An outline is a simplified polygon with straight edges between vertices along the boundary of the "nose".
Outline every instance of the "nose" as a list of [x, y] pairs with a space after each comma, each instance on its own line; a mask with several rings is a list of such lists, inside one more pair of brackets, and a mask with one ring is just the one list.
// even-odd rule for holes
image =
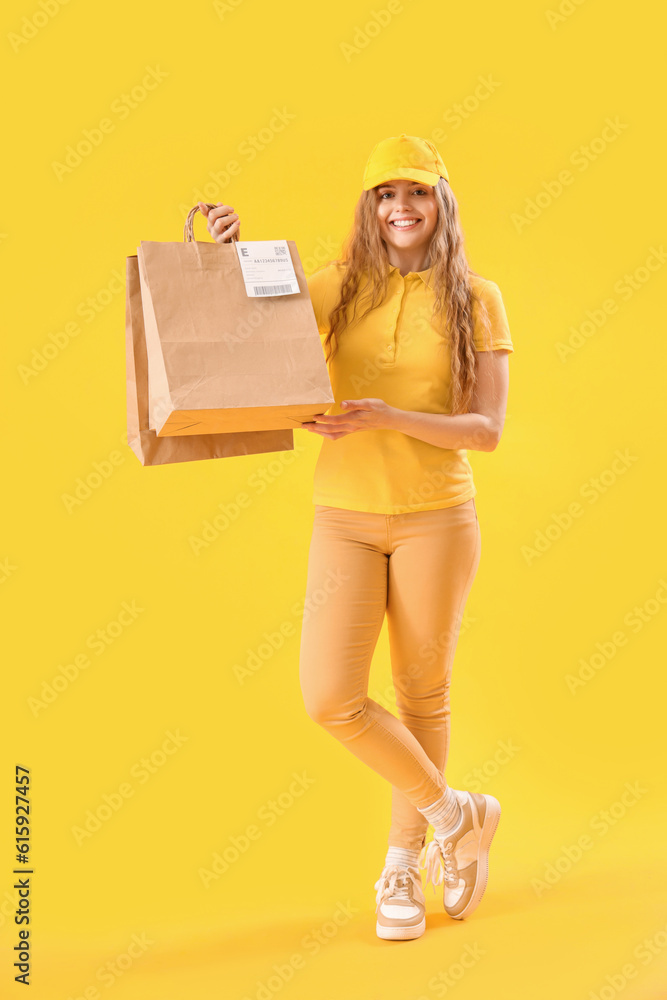
[[393, 207], [395, 213], [394, 218], [397, 215], [420, 215], [413, 207], [407, 197], [407, 194], [402, 200], [398, 194]]

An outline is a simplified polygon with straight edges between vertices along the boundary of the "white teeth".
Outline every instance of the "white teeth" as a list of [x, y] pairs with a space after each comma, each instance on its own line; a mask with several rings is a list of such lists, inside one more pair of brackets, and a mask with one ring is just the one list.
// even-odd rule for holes
[[415, 225], [417, 224], [419, 220], [393, 220], [392, 225], [403, 228]]

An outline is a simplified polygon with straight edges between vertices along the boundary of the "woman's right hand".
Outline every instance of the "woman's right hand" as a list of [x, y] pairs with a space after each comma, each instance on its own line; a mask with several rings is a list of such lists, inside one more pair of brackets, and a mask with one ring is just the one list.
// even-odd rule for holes
[[233, 207], [218, 202], [214, 208], [208, 208], [206, 203], [198, 202], [198, 208], [207, 219], [207, 229], [217, 243], [231, 241], [232, 235], [236, 234], [240, 237], [240, 220], [237, 213], [233, 213]]

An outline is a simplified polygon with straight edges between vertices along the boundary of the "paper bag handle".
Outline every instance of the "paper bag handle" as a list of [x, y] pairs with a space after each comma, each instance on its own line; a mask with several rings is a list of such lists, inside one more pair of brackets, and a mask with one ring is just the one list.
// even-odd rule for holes
[[[184, 228], [184, 242], [189, 242], [194, 241], [193, 227], [194, 217], [199, 210], [199, 206], [195, 205], [190, 211], [187, 217]], [[238, 233], [234, 233], [231, 238], [231, 240], [226, 242], [238, 241]], [[209, 209], [217, 207], [214, 203], [204, 203]]]

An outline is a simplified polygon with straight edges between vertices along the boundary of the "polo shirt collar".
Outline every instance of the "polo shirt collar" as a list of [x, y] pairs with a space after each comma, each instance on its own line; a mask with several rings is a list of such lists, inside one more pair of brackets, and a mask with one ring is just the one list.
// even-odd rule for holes
[[[422, 280], [424, 284], [428, 286], [430, 277], [434, 267], [432, 266], [424, 270], [417, 272], [409, 272], [403, 277], [407, 278], [417, 276]], [[389, 265], [390, 274], [394, 272], [398, 273], [400, 275], [399, 267], [394, 265]]]

